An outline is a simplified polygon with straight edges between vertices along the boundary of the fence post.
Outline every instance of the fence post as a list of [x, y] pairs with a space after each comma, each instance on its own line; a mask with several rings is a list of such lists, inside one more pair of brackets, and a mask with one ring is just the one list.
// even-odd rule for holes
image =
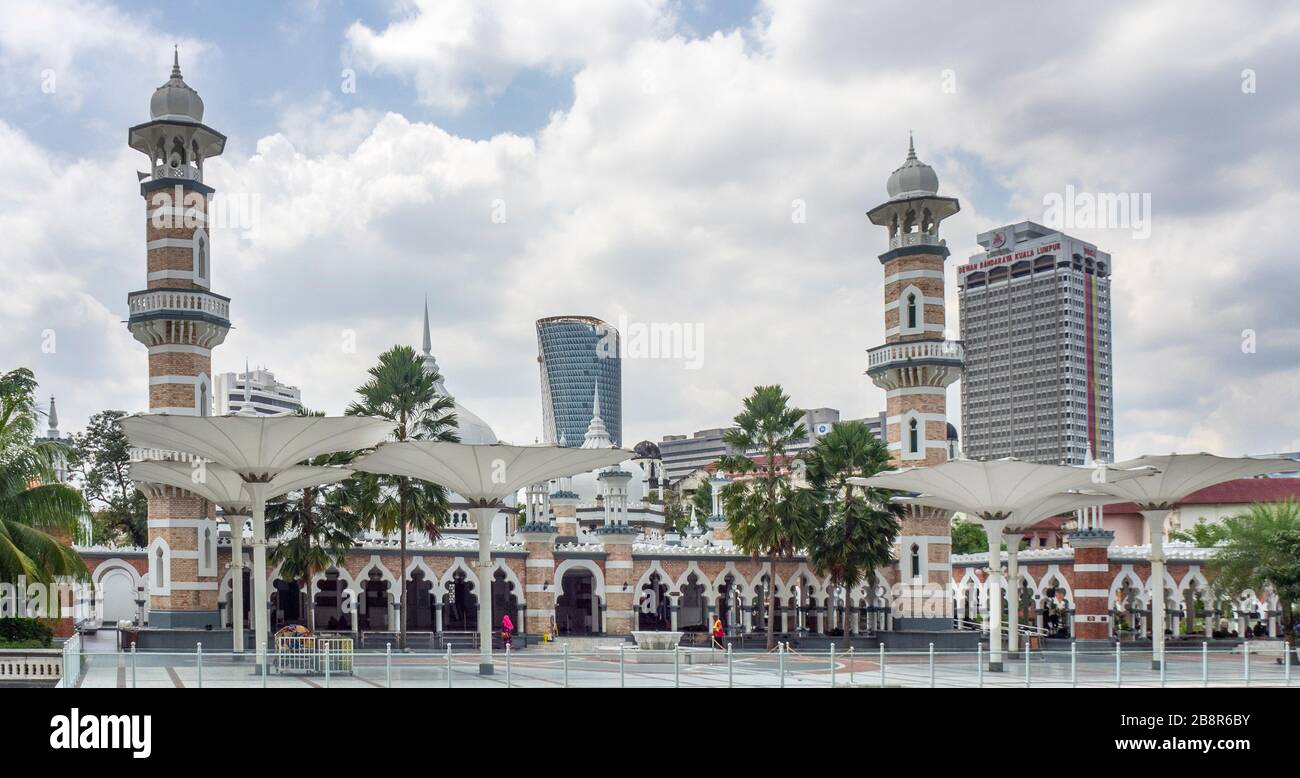
[[449, 643], [447, 646], [446, 660], [447, 680], [447, 688], [452, 688], [452, 661], [453, 663], [452, 654], [452, 647]]
[[511, 681], [512, 683], [511, 674], [512, 670], [511, 661], [511, 644], [507, 642], [505, 646], [506, 679], [507, 684], [507, 688], [511, 688]]
[[785, 683], [785, 643], [783, 642], [778, 644], [779, 672], [779, 687], [784, 689]]
[[1030, 680], [1031, 669], [1030, 662], [1030, 649], [1028, 645], [1025, 645], [1021, 647], [1024, 654], [1024, 676], [1025, 688], [1030, 688], [1031, 685]]
[[835, 645], [832, 641], [830, 645], [830, 652], [829, 656], [830, 660], [830, 687], [834, 689], [835, 683], [836, 666], [835, 657]]
[[1159, 675], [1160, 687], [1164, 688], [1166, 684], [1166, 666], [1168, 663], [1167, 649], [1166, 653], [1161, 656]]
[[732, 645], [729, 641], [727, 644], [727, 662], [728, 684], [728, 688], [733, 688], [733, 663]]
[[1249, 668], [1249, 651], [1247, 643], [1243, 642], [1242, 646], [1243, 650], [1243, 681], [1248, 688], [1250, 679]]
[[203, 664], [202, 647], [201, 642], [196, 642], [196, 660], [197, 682], [197, 688], [202, 688], [202, 668]]
[[885, 645], [882, 641], [879, 646], [879, 687], [884, 689], [885, 685], [886, 655], [886, 649]]
[[131, 654], [132, 676], [132, 688], [137, 688], [137, 673], [136, 650], [136, 644], [133, 640], [131, 644]]
[[1284, 678], [1286, 686], [1290, 687], [1291, 667], [1291, 657], [1293, 650], [1292, 646], [1283, 638], [1284, 662]]
[[674, 688], [680, 688], [680, 646], [674, 646]]
[[267, 684], [268, 667], [269, 663], [269, 657], [264, 652], [261, 664], [261, 670], [262, 688], [266, 688]]
[[854, 646], [850, 645], [848, 652], [849, 657], [850, 679], [850, 686], [855, 685], [855, 651]]
[[385, 671], [386, 677], [385, 688], [391, 688], [391, 655], [391, 642], [386, 644], [385, 665]]
[[1208, 685], [1208, 642], [1202, 641], [1202, 677], [1203, 687]]
[[935, 688], [935, 664], [934, 643], [930, 641], [928, 650], [929, 680], [929, 688]]
[[621, 642], [619, 645], [619, 688], [625, 688], [625, 645]]
[[982, 688], [983, 676], [982, 643], [977, 643], [977, 688]]
[[1077, 644], [1073, 642], [1071, 644], [1071, 687], [1073, 688], [1077, 687]]
[[1121, 643], [1117, 640], [1115, 644], [1115, 678], [1116, 688], [1120, 688], [1122, 682], [1121, 659]]
[[563, 688], [568, 688], [569, 684], [569, 645], [567, 641], [563, 645]]
[[331, 675], [330, 646], [328, 641], [323, 641], [324, 645], [323, 657], [325, 669], [325, 688], [330, 688]]

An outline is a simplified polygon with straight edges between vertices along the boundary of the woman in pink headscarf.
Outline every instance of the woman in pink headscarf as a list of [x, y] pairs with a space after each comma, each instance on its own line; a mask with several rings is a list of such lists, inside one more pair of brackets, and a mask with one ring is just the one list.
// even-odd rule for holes
[[502, 623], [502, 638], [506, 647], [510, 647], [512, 644], [512, 635], [514, 628], [513, 623], [508, 614], [503, 616]]

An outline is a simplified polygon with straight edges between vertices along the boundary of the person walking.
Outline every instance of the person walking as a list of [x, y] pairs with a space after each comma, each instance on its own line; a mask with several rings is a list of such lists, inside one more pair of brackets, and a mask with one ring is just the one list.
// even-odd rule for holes
[[504, 645], [508, 648], [512, 646], [512, 635], [514, 628], [513, 622], [508, 614], [505, 614], [502, 619], [502, 637]]
[[723, 625], [719, 617], [715, 615], [711, 629], [712, 646], [719, 649], [724, 649], [722, 642], [725, 636]]

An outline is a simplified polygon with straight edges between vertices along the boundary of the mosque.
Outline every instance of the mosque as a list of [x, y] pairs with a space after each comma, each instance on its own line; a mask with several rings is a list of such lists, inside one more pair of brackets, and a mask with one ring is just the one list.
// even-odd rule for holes
[[[372, 532], [359, 537], [343, 563], [316, 574], [306, 589], [270, 570], [267, 603], [243, 597], [244, 624], [252, 623], [250, 608], [267, 607], [273, 627], [306, 621], [310, 610], [318, 630], [354, 633], [361, 646], [382, 646], [396, 629], [403, 598], [409, 604], [408, 632], [437, 646], [473, 639], [479, 607], [491, 607], [494, 624], [507, 614], [527, 636], [624, 636], [633, 630], [704, 631], [715, 615], [732, 636], [766, 632], [766, 593], [777, 592], [776, 632], [805, 639], [857, 636], [905, 645], [910, 633], [972, 624], [988, 607], [982, 583], [988, 571], [987, 555], [952, 555], [948, 513], [909, 512], [895, 546], [895, 561], [849, 591], [831, 585], [799, 553], [769, 565], [733, 545], [720, 504], [679, 535], [664, 520], [666, 481], [657, 445], [643, 440], [621, 465], [529, 487], [492, 522], [492, 591], [477, 591], [477, 533], [464, 500], [453, 495], [450, 519], [439, 538], [412, 537], [406, 569], [399, 569], [397, 540]], [[129, 144], [151, 160], [140, 186], [146, 213], [146, 288], [130, 293], [128, 329], [149, 351], [149, 411], [205, 415], [211, 406], [211, 354], [229, 331], [232, 300], [211, 291], [213, 260], [205, 219], [214, 189], [204, 181], [204, 162], [223, 151], [226, 137], [204, 124], [204, 103], [182, 77], [178, 59], [169, 78], [152, 96], [150, 120], [129, 130]], [[888, 200], [868, 213], [889, 234], [883, 261], [886, 343], [870, 351], [867, 373], [887, 397], [886, 443], [901, 465], [945, 462], [950, 449], [944, 389], [961, 374], [961, 349], [942, 348], [945, 244], [938, 236], [940, 221], [958, 210], [957, 199], [940, 196], [937, 174], [912, 151], [886, 183]], [[251, 533], [243, 519], [232, 522], [199, 497], [168, 487], [149, 490], [149, 544], [143, 548], [78, 546], [103, 604], [99, 612], [79, 603], [77, 616], [111, 627], [120, 622], [142, 623], [141, 648], [180, 647], [201, 630], [205, 647], [220, 651], [231, 639], [233, 575], [239, 569], [251, 594], [250, 564], [232, 566], [231, 533]], [[1064, 520], [1029, 530], [1019, 575], [1028, 623], [1069, 635], [1078, 581]], [[1239, 622], [1264, 620], [1276, 635], [1278, 603], [1247, 593], [1230, 603], [1205, 602], [1209, 549], [1169, 543], [1165, 607], [1174, 619], [1200, 617], [1208, 632], [1212, 615]], [[1137, 541], [1111, 546], [1103, 571], [1087, 566], [1109, 579], [1109, 608], [1139, 626], [1151, 609], [1144, 583], [1150, 574], [1149, 549]], [[1295, 492], [1300, 479], [1254, 479], [1289, 482], [1284, 488], [1241, 482], [1206, 497], [1220, 514], [1257, 499], [1281, 499]], [[491, 426], [455, 398], [460, 438], [467, 443], [497, 443]], [[597, 393], [582, 447], [613, 449]], [[900, 322], [900, 298], [919, 287], [922, 311], [909, 310], [911, 330]], [[444, 376], [432, 352], [427, 303], [422, 351], [426, 369]], [[710, 472], [715, 494], [728, 474]], [[918, 591], [939, 604], [917, 608]], [[1122, 524], [1125, 508], [1121, 506], [1105, 515]], [[438, 378], [437, 391], [451, 398], [445, 377]], [[185, 220], [159, 222], [157, 216], [186, 215]]]

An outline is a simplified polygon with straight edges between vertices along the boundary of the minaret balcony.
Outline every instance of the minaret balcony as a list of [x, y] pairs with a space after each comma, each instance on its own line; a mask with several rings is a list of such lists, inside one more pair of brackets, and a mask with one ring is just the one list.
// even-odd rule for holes
[[946, 241], [936, 235], [923, 232], [898, 233], [889, 239], [889, 246], [891, 250], [900, 248], [918, 246], [946, 246]]
[[229, 313], [229, 298], [203, 290], [171, 289], [156, 289], [133, 292], [128, 295], [128, 328], [138, 341], [149, 347], [173, 343], [185, 343], [211, 348], [223, 342], [230, 328]]
[[877, 385], [889, 384], [891, 389], [895, 385], [921, 385], [944, 386], [959, 377], [965, 356], [962, 342], [953, 340], [924, 340], [887, 344], [868, 350], [868, 374]]

